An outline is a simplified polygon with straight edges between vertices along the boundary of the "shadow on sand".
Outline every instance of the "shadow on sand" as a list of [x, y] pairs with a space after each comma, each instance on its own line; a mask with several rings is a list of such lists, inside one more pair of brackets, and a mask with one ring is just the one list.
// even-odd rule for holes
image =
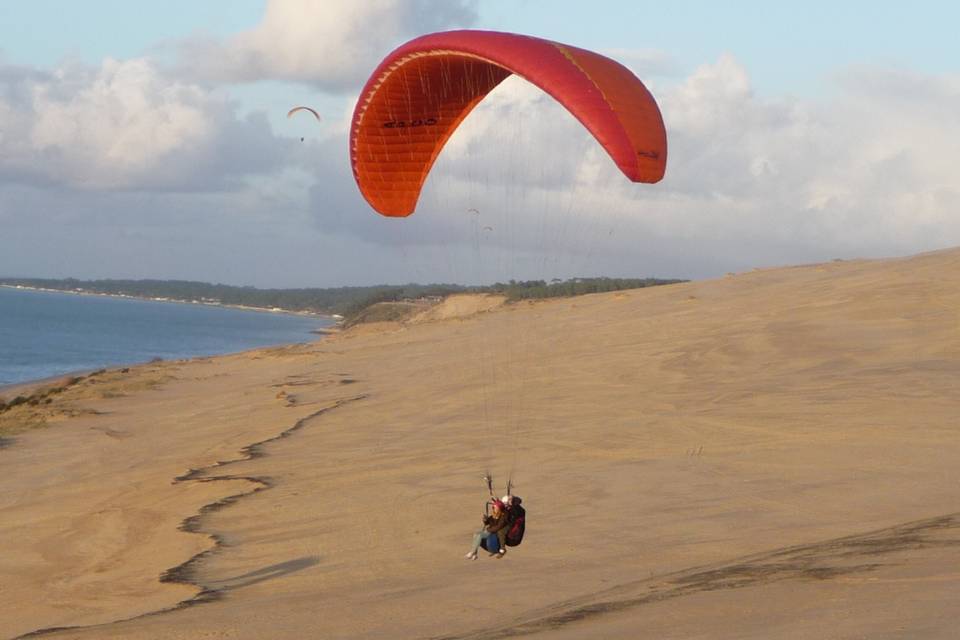
[[523, 615], [504, 625], [455, 636], [438, 637], [433, 640], [488, 640], [516, 637], [555, 629], [571, 623], [631, 608], [706, 591], [752, 587], [787, 580], [826, 580], [840, 576], [872, 571], [880, 567], [896, 564], [892, 555], [914, 550], [960, 546], [960, 512], [944, 516], [911, 522], [875, 531], [808, 544], [793, 546], [739, 558], [731, 562], [692, 568], [648, 579], [628, 582], [606, 590], [567, 601]]
[[272, 565], [234, 577], [211, 582], [208, 586], [219, 591], [227, 591], [248, 586], [273, 579], [282, 577], [319, 564], [320, 560], [318, 556], [307, 556]]

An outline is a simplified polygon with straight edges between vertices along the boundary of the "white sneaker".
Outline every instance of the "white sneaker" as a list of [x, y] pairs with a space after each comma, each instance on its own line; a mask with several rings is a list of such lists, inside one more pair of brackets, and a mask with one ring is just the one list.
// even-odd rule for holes
[[471, 552], [467, 554], [466, 553], [465, 558], [471, 560], [476, 560], [478, 557], [476, 552]]

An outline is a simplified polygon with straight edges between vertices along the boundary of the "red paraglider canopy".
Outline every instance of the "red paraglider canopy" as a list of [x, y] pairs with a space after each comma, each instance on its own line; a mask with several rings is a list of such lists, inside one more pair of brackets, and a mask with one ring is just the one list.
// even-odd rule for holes
[[519, 75], [555, 98], [592, 133], [625, 175], [635, 182], [657, 183], [664, 176], [667, 153], [665, 128], [657, 104], [642, 82], [621, 64], [591, 51], [529, 36], [486, 31], [461, 30], [425, 35], [406, 43], [387, 56], [369, 78], [354, 110], [350, 139], [350, 153], [354, 176], [363, 195], [375, 210], [386, 216], [407, 216], [414, 211], [424, 181], [447, 140], [467, 115], [494, 88], [511, 74]]

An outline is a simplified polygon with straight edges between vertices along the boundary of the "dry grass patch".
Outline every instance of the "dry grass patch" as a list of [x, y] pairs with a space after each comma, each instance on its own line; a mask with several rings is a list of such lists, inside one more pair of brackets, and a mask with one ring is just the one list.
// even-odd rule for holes
[[0, 436], [10, 436], [77, 416], [96, 414], [95, 410], [83, 406], [84, 401], [125, 397], [137, 393], [157, 388], [174, 378], [169, 367], [152, 363], [141, 367], [96, 371], [86, 375], [69, 376], [55, 382], [34, 388], [11, 397], [0, 398]]

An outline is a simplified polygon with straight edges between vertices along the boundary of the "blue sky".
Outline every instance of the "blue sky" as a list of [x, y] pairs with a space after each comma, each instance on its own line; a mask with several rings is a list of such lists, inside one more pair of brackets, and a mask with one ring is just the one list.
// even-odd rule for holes
[[28, 2], [13, 2], [6, 0], [0, 3], [0, 48], [12, 62], [52, 67], [66, 57], [79, 57], [93, 64], [104, 57], [127, 58], [141, 56], [158, 43], [200, 32], [223, 36], [256, 25], [263, 11], [263, 2], [259, 0], [212, 0], [201, 2], [185, 0], [166, 0], [162, 2], [130, 2], [119, 0], [86, 0], [79, 2], [64, 0], [32, 0]]
[[[742, 0], [730, 3], [697, 1], [649, 2], [634, 0], [600, 2], [513, 0], [482, 0], [476, 5], [479, 16], [476, 27], [525, 33], [599, 50], [625, 48], [654, 49], [670, 53], [686, 71], [723, 53], [732, 53], [750, 69], [756, 89], [770, 93], [810, 93], [836, 70], [851, 65], [881, 65], [942, 73], [956, 70], [960, 61], [960, 47], [953, 46], [960, 17], [960, 5], [948, 2], [869, 2], [865, 1], [785, 3]], [[78, 57], [92, 64], [105, 57], [128, 58], [146, 54], [156, 45], [197, 33], [225, 36], [255, 26], [262, 16], [264, 0], [167, 0], [161, 3], [139, 3], [111, 0], [0, 2], [0, 49], [10, 62], [52, 67], [66, 57]]]
[[[433, 0], [222, 0], [139, 3], [101, 0], [0, 2], [0, 225], [0, 275], [102, 277], [172, 277], [269, 286], [333, 285], [392, 281], [607, 275], [711, 276], [752, 267], [844, 257], [905, 254], [960, 243], [952, 141], [960, 137], [960, 47], [953, 46], [960, 7], [952, 3], [832, 2], [577, 2]], [[398, 233], [375, 226], [345, 166], [346, 128], [358, 88], [381, 57], [405, 40], [433, 30], [465, 27], [528, 33], [603, 52], [628, 64], [653, 90], [667, 121], [671, 152], [667, 179], [653, 190], [622, 184], [609, 162], [557, 106], [519, 82], [505, 82], [458, 131], [428, 182], [423, 209]], [[467, 210], [473, 198], [491, 210], [516, 209], [510, 237], [489, 238], [489, 253], [512, 256], [494, 272], [478, 266], [476, 231], [441, 210]], [[572, 221], [557, 218], [570, 235], [546, 248], [540, 230], [555, 218], [554, 209], [568, 211]], [[309, 103], [325, 115], [322, 125], [284, 118], [287, 107]], [[585, 250], [573, 237], [592, 227], [611, 229], [608, 243]], [[507, 115], [525, 134], [498, 138], [492, 114]], [[577, 175], [577, 184], [542, 184], [549, 175]], [[517, 160], [509, 175], [504, 174], [504, 153]]]

